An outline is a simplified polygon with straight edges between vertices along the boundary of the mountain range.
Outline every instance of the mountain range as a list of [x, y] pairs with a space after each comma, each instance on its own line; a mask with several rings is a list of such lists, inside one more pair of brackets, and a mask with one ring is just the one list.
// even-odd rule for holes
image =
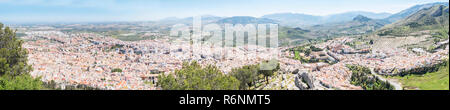
[[[280, 13], [265, 15], [259, 18], [248, 16], [221, 17], [215, 16], [210, 15], [202, 16], [202, 21], [205, 23], [216, 23], [221, 24], [225, 23], [236, 24], [253, 24], [260, 23], [258, 24], [268, 23], [279, 24], [283, 26], [296, 27], [303, 27], [322, 24], [343, 22], [352, 21], [355, 16], [362, 15], [371, 18], [376, 19], [380, 19], [388, 17], [393, 14], [385, 13], [376, 13], [360, 11], [353, 11], [355, 12], [350, 12], [325, 16], [317, 16], [304, 14], [290, 13]], [[192, 24], [192, 17], [186, 18], [179, 18], [171, 17], [158, 21], [167, 24]]]
[[407, 17], [419, 11], [420, 10], [427, 8], [429, 8], [436, 5], [440, 5], [449, 6], [449, 2], [438, 2], [434, 3], [430, 3], [426, 4], [416, 5], [410, 8], [404, 10], [398, 13], [394, 14], [384, 20], [387, 20], [391, 22], [395, 22], [402, 19]]
[[366, 17], [377, 19], [382, 19], [388, 17], [393, 14], [387, 13], [376, 13], [360, 11], [353, 11], [355, 12], [350, 12], [325, 16], [317, 16], [304, 14], [290, 13], [281, 13], [273, 14], [262, 16], [262, 18], [266, 18], [273, 19], [278, 21], [282, 21], [279, 23], [282, 25], [293, 27], [302, 27], [321, 24], [332, 23], [343, 22], [352, 21], [353, 18], [359, 15], [368, 16]]
[[[226, 23], [233, 24], [266, 24], [268, 23], [280, 25], [279, 36], [281, 42], [288, 45], [295, 43], [302, 42], [312, 39], [328, 38], [341, 36], [366, 34], [374, 32], [383, 34], [396, 33], [396, 32], [406, 28], [410, 31], [413, 31], [423, 29], [433, 29], [445, 27], [448, 29], [448, 2], [438, 2], [434, 3], [417, 5], [394, 14], [384, 13], [376, 13], [357, 11], [331, 15], [325, 16], [318, 16], [294, 13], [277, 13], [263, 16], [259, 18], [248, 16], [221, 17], [211, 16], [202, 17], [203, 23], [215, 23], [222, 24]], [[188, 24], [192, 22], [192, 16], [191, 18], [177, 19], [168, 19], [159, 22], [184, 23]]]
[[247, 16], [234, 16], [236, 17], [225, 18], [218, 21], [215, 23], [222, 24], [226, 24], [224, 23], [233, 24], [278, 24], [279, 21], [274, 20], [266, 18], [258, 18]]
[[[377, 13], [361, 11], [355, 11], [343, 13], [324, 16], [319, 16], [297, 13], [277, 13], [265, 15], [259, 18], [246, 16], [223, 17], [208, 15], [202, 17], [203, 23], [216, 23], [223, 24], [221, 23], [242, 24], [268, 23], [274, 23], [279, 24], [283, 26], [293, 27], [307, 27], [317, 25], [341, 23], [346, 22], [353, 21], [354, 18], [360, 15], [372, 19], [384, 20], [388, 22], [393, 23], [400, 20], [405, 18], [417, 12], [422, 9], [429, 8], [436, 5], [441, 5], [448, 6], [448, 2], [435, 2], [437, 3], [420, 4], [404, 10], [398, 13], [393, 14], [387, 13]], [[186, 18], [175, 18], [168, 18], [158, 21], [166, 24], [192, 24], [192, 17]]]
[[376, 31], [376, 30], [381, 28], [387, 24], [391, 23], [389, 22], [384, 20], [376, 19], [372, 19], [362, 15], [356, 15], [358, 16], [354, 17], [352, 21], [343, 22], [335, 23], [330, 23], [321, 25], [317, 25], [305, 28], [312, 31], [314, 36], [332, 36], [353, 35], [368, 33]]
[[403, 35], [412, 32], [425, 30], [438, 29], [443, 29], [448, 31], [449, 25], [449, 8], [448, 4], [446, 5], [437, 4], [433, 6], [428, 8], [425, 8], [414, 13], [404, 19], [398, 21], [392, 24], [386, 26], [379, 30], [379, 35]]

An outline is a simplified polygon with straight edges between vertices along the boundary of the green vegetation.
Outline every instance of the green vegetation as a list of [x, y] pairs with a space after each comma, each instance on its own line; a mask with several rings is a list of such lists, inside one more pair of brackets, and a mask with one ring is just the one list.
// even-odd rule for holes
[[[257, 82], [261, 82], [261, 80], [264, 80], [266, 83], [267, 84], [271, 81], [267, 80], [270, 78], [268, 77], [274, 76], [277, 70], [278, 71], [280, 68], [280, 64], [273, 61], [266, 61], [261, 64], [255, 65], [246, 66], [239, 68], [235, 68], [231, 71], [230, 75], [234, 77], [240, 81], [240, 90], [248, 90], [253, 88], [257, 86], [258, 85]], [[269, 68], [271, 67], [276, 67], [271, 70], [261, 70], [261, 68]]]
[[387, 82], [382, 81], [377, 78], [375, 77], [377, 76], [372, 75], [370, 70], [368, 68], [360, 66], [351, 65], [347, 65], [347, 69], [348, 67], [352, 72], [351, 80], [351, 84], [358, 86], [361, 86], [363, 89], [368, 90], [392, 90], [394, 89], [392, 85], [391, 85]]
[[161, 71], [154, 69], [156, 70], [150, 70], [150, 74], [163, 74], [164, 72], [165, 71]]
[[144, 81], [144, 84], [149, 85], [152, 87], [154, 87], [154, 81]]
[[377, 34], [380, 36], [394, 35], [397, 36], [404, 36], [406, 34], [411, 32], [411, 28], [408, 26], [400, 26], [392, 29], [388, 29], [384, 31], [381, 31]]
[[412, 74], [404, 76], [399, 76], [389, 77], [392, 78], [397, 79], [401, 82], [405, 89], [412, 89], [431, 90], [449, 90], [449, 61], [447, 61], [446, 64], [446, 66], [440, 66], [438, 71], [434, 72], [428, 72], [425, 74]]
[[432, 36], [432, 37], [434, 41], [434, 43], [437, 43], [443, 40], [445, 40], [449, 38], [448, 30], [442, 29], [438, 31]]
[[[306, 56], [308, 56], [313, 52], [316, 52], [323, 51], [323, 49], [318, 48], [309, 44], [307, 45], [300, 46], [290, 49], [291, 52], [294, 52], [294, 59], [297, 60], [301, 61], [303, 63], [310, 63], [325, 62], [318, 59], [309, 58], [305, 57]], [[301, 56], [300, 57], [300, 53], [304, 53], [304, 54], [305, 56]]]
[[437, 38], [444, 39], [448, 39], [449, 37], [448, 33], [449, 33], [447, 28], [447, 30], [443, 29], [442, 29], [438, 31], [436, 35], [434, 35], [432, 36]]
[[276, 67], [270, 70], [260, 70], [259, 69], [259, 74], [262, 74], [264, 76], [266, 83], [269, 83], [269, 77], [274, 75], [275, 72], [279, 70], [280, 70], [280, 64], [277, 62], [273, 60], [269, 60], [271, 61], [267, 61], [263, 62], [260, 66], [259, 64], [260, 68], [260, 69], [263, 68], [268, 69], [274, 67]]
[[424, 9], [423, 9], [412, 15], [408, 17], [407, 18], [397, 22], [392, 25], [378, 31], [378, 35], [383, 36], [389, 35], [398, 36], [404, 36], [409, 34], [415, 32], [426, 30], [436, 30], [443, 29], [448, 31], [449, 19], [448, 21], [449, 13], [449, 12], [444, 10], [448, 9], [448, 6], [440, 5], [436, 5], [430, 8]]
[[303, 58], [300, 56], [300, 52], [298, 51], [294, 51], [294, 59], [297, 60], [301, 60]]
[[294, 57], [295, 60], [298, 60], [302, 62], [303, 63], [316, 63], [321, 61], [317, 59], [312, 59], [300, 56], [299, 52], [300, 53], [299, 51], [294, 51], [295, 56]]
[[329, 38], [344, 36], [349, 36], [365, 34], [369, 34], [381, 28], [387, 24], [389, 24], [389, 22], [382, 20], [371, 19], [363, 16], [357, 16], [351, 21], [336, 23], [331, 23], [313, 26], [314, 27], [310, 30], [317, 36], [326, 36]]
[[345, 45], [349, 46], [354, 49], [359, 51], [363, 49], [370, 49], [370, 46], [375, 44], [375, 42], [374, 38], [369, 37], [371, 36], [365, 35], [361, 35], [357, 36], [354, 36], [355, 39], [351, 40], [353, 41], [347, 42], [346, 41]]
[[309, 55], [312, 51], [310, 47], [310, 45], [302, 45], [304, 46], [300, 46], [293, 48], [292, 48], [288, 50], [295, 53], [297, 53], [298, 56], [299, 54], [300, 53], [304, 53], [305, 55]]
[[111, 36], [114, 38], [124, 41], [135, 41], [146, 40], [150, 38], [148, 38], [142, 37], [138, 35], [128, 35], [126, 36], [122, 35], [118, 35], [116, 36]]
[[115, 45], [110, 47], [110, 48], [105, 49], [106, 52], [109, 52], [115, 50], [115, 49], [119, 49], [124, 47], [124, 45], [119, 44], [115, 44]]
[[[249, 90], [263, 80], [267, 83], [269, 82], [268, 78], [274, 75], [274, 73], [280, 69], [279, 63], [275, 63], [272, 61], [267, 61], [257, 65], [250, 65], [239, 68], [233, 68], [229, 75], [224, 74], [216, 67], [211, 65], [204, 68], [201, 67], [196, 61], [190, 63], [184, 62], [182, 70], [176, 70], [174, 74], [170, 75], [166, 75], [162, 74], [158, 77], [159, 81], [158, 80], [157, 86], [159, 86], [166, 90], [239, 90]], [[260, 68], [269, 68], [272, 67], [276, 67], [271, 70], [263, 70]]]
[[8, 75], [4, 75], [0, 77], [0, 90], [38, 90], [42, 88], [43, 81], [40, 81], [40, 78], [32, 78], [30, 75], [26, 74], [20, 74], [22, 75], [14, 76]]
[[16, 33], [17, 38], [18, 37], [22, 37], [27, 35], [23, 33], [22, 33]]
[[280, 27], [279, 30], [279, 35], [278, 33], [279, 41], [281, 46], [295, 45], [303, 43], [309, 40], [309, 39], [313, 39], [310, 34], [309, 36], [310, 31], [309, 30], [305, 30], [300, 28], [296, 28]]
[[323, 51], [323, 49], [318, 48], [314, 46], [310, 46], [311, 51], [316, 52]]
[[246, 90], [250, 89], [251, 85], [252, 87], [258, 79], [258, 77], [259, 65], [253, 65], [249, 66], [245, 66], [241, 68], [235, 68], [231, 71], [230, 75], [234, 77], [240, 81], [240, 84], [239, 89], [242, 90]]
[[182, 69], [175, 71], [173, 75], [163, 75], [163, 74], [158, 77], [159, 80], [157, 84], [165, 90], [238, 90], [240, 85], [240, 81], [235, 78], [224, 74], [216, 67], [211, 65], [203, 68], [195, 61], [190, 64], [186, 62], [184, 63]]
[[300, 28], [295, 28], [281, 27], [280, 30], [279, 34], [279, 38], [307, 38], [305, 34], [306, 34], [311, 31], [307, 30], [304, 30]]
[[394, 74], [396, 71], [399, 76], [414, 75], [422, 75], [427, 73], [436, 72], [440, 70], [442, 66], [443, 67], [449, 64], [448, 63], [448, 62], [444, 62], [430, 66], [428, 66], [417, 68], [412, 69], [408, 71], [397, 72], [399, 71], [395, 69]]
[[125, 46], [120, 44], [116, 44], [109, 49], [113, 50], [119, 48], [123, 48]]
[[16, 34], [8, 27], [3, 28], [3, 24], [0, 23], [0, 90], [36, 90], [41, 89], [42, 83], [39, 78], [32, 78], [28, 73], [32, 70], [31, 66], [27, 64], [27, 54], [28, 54], [26, 49], [22, 48], [23, 41], [16, 38]]
[[118, 72], [122, 72], [122, 69], [118, 68], [115, 68], [110, 71], [113, 73]]
[[110, 37], [114, 38], [124, 41], [137, 41], [150, 39], [154, 39], [157, 37], [153, 36], [144, 36], [145, 32], [141, 32], [137, 33], [139, 32], [125, 31], [110, 31], [103, 33], [103, 34], [107, 36], [112, 36]]
[[372, 45], [374, 43], [373, 40], [371, 40], [368, 42], [359, 41], [361, 39], [358, 39], [358, 41], [349, 42], [348, 42], [344, 44], [353, 48], [357, 48], [363, 45]]

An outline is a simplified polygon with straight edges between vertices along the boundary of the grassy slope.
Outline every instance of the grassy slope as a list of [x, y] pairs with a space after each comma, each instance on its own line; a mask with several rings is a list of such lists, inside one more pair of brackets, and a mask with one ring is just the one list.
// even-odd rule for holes
[[449, 90], [449, 65], [446, 66], [441, 68], [439, 71], [425, 74], [423, 75], [410, 75], [402, 77], [398, 76], [392, 78], [397, 79], [398, 79], [406, 89], [411, 89], [418, 88], [422, 90]]
[[[392, 24], [386, 26], [379, 30], [378, 31], [379, 34], [383, 36], [386, 35], [404, 35], [413, 32], [421, 31], [426, 30], [431, 30], [448, 29], [449, 22], [448, 21], [449, 14], [446, 10], [448, 9], [448, 6], [445, 6], [437, 5], [427, 9], [425, 9], [421, 10], [414, 14], [404, 19]], [[441, 12], [441, 15], [436, 14]]]

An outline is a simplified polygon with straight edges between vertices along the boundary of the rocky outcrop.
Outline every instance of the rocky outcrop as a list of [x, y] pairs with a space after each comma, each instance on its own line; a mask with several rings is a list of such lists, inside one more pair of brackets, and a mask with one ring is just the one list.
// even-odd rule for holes
[[312, 75], [307, 72], [306, 72], [302, 71], [304, 72], [299, 72], [295, 77], [295, 82], [294, 82], [296, 87], [300, 90], [328, 90], [332, 89], [332, 87], [328, 85], [325, 84], [319, 80], [315, 80], [317, 79]]
[[314, 83], [314, 79], [312, 75], [311, 77], [309, 74], [305, 72], [300, 72], [302, 73], [298, 73], [295, 78], [295, 85], [301, 90], [311, 90], [315, 89]]

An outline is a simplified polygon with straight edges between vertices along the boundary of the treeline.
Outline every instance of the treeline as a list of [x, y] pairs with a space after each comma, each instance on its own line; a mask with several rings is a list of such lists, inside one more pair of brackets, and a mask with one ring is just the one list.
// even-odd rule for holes
[[305, 57], [300, 55], [300, 53], [304, 53], [306, 55], [304, 56], [309, 56], [312, 52], [316, 52], [323, 51], [323, 49], [318, 48], [309, 44], [310, 45], [306, 45], [293, 48], [289, 49], [290, 52], [294, 52], [294, 59], [297, 60], [301, 61], [303, 63], [312, 63], [323, 62], [318, 59], [308, 58]]
[[28, 59], [27, 58], [28, 53], [26, 49], [22, 48], [23, 41], [16, 38], [16, 33], [8, 27], [3, 28], [3, 24], [0, 23], [0, 90], [37, 90], [42, 88], [42, 81], [40, 81], [40, 78], [35, 78], [31, 77], [29, 73], [32, 71], [32, 67], [27, 64]]
[[419, 75], [437, 71], [443, 67], [447, 66], [448, 65], [449, 65], [448, 59], [440, 63], [433, 65], [429, 66], [425, 66], [417, 68], [414, 68], [406, 71], [396, 70], [394, 71], [399, 71], [398, 75], [400, 76], [404, 76], [414, 74], [419, 74]]
[[352, 72], [351, 80], [351, 84], [358, 86], [360, 86], [365, 90], [393, 90], [394, 88], [390, 83], [380, 80], [375, 76], [371, 74], [371, 70], [365, 67], [352, 65], [347, 65], [347, 69], [348, 67]]
[[174, 74], [165, 75], [163, 74], [158, 77], [158, 81], [157, 86], [159, 86], [165, 90], [248, 90], [258, 81], [264, 79], [267, 83], [270, 76], [280, 69], [279, 64], [275, 64], [276, 68], [269, 70], [261, 70], [261, 68], [265, 68], [265, 66], [273, 67], [272, 63], [267, 62], [260, 65], [252, 65], [246, 66], [239, 68], [235, 68], [227, 75], [221, 72], [217, 67], [210, 65], [204, 68], [195, 61], [190, 63], [186, 62], [183, 65], [182, 69], [174, 71]]
[[[277, 72], [280, 68], [280, 64], [278, 63], [273, 62], [269, 63], [270, 62], [266, 62], [261, 65], [260, 64], [254, 65], [246, 66], [239, 68], [235, 68], [231, 71], [230, 75], [236, 78], [240, 81], [240, 84], [239, 89], [242, 90], [248, 90], [252, 89], [249, 87], [255, 86], [256, 82], [262, 80], [263, 80], [267, 83], [269, 83], [269, 77], [273, 76], [275, 72]], [[271, 67], [276, 67], [273, 69], [263, 70], [260, 68], [269, 68]], [[272, 64], [274, 65], [269, 65]]]
[[224, 75], [217, 67], [213, 66], [210, 65], [204, 68], [203, 68], [196, 62], [189, 63], [185, 62], [183, 65], [182, 69], [178, 70], [175, 71], [173, 75], [160, 75], [158, 78], [158, 86], [166, 90], [237, 90], [239, 87], [239, 81], [235, 78], [231, 76]]

